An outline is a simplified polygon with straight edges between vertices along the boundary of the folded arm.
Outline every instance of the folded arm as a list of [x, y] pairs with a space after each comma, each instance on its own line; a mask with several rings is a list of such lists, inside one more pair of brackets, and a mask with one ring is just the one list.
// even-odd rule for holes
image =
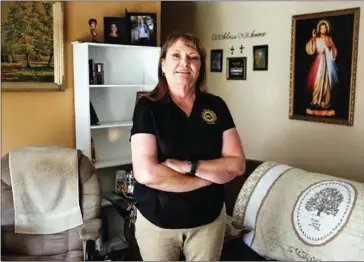
[[245, 158], [241, 141], [238, 133], [236, 128], [232, 128], [223, 132], [223, 138], [222, 157], [218, 159], [210, 160], [199, 160], [196, 172], [196, 176], [210, 181], [214, 183], [221, 184], [227, 183], [236, 177], [242, 175], [245, 171]]
[[[238, 133], [236, 128], [232, 128], [223, 132], [223, 138], [222, 157], [217, 159], [209, 160], [198, 160], [197, 168], [195, 176], [209, 181], [213, 183], [219, 184], [223, 184], [228, 182], [232, 180], [236, 177], [242, 175], [245, 171], [245, 156], [243, 150], [242, 144]], [[182, 173], [186, 173], [190, 171], [190, 166], [187, 161], [181, 161], [172, 159], [168, 159], [164, 164], [165, 164], [174, 170], [178, 170]]]
[[164, 164], [158, 163], [157, 154], [157, 145], [155, 135], [140, 133], [132, 136], [131, 139], [132, 159], [135, 178], [140, 184], [144, 184], [149, 187], [164, 191], [175, 192], [186, 192], [210, 185], [212, 182], [202, 178], [196, 177], [191, 177], [187, 176], [183, 173], [176, 171]]

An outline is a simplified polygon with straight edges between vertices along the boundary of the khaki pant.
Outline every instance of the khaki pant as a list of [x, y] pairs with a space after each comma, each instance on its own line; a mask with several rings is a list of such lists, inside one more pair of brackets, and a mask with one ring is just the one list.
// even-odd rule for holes
[[190, 229], [166, 229], [158, 227], [150, 222], [138, 212], [135, 227], [135, 235], [140, 251], [143, 261], [178, 261], [181, 253], [183, 253], [187, 261], [219, 261], [224, 241], [225, 228], [226, 224], [226, 210], [224, 206], [218, 218], [210, 224]]

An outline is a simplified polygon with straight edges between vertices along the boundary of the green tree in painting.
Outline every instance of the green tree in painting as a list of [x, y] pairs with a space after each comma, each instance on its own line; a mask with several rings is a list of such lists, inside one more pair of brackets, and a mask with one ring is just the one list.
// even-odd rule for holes
[[[16, 63], [17, 62], [15, 58], [15, 51], [19, 49], [19, 46], [17, 40], [17, 23], [12, 23], [11, 19], [6, 22], [2, 21], [2, 53], [8, 57], [10, 54], [12, 58], [12, 63]], [[9, 17], [14, 17], [16, 14], [16, 10], [12, 8], [12, 9], [9, 10]], [[7, 58], [7, 62], [11, 62], [8, 60]]]
[[[4, 77], [2, 75], [2, 81], [7, 81], [6, 77], [15, 81], [22, 77], [22, 81], [44, 81], [50, 77], [53, 73], [52, 69], [53, 53], [53, 22], [52, 3], [48, 3], [31, 1], [23, 2], [18, 1], [8, 8], [7, 21], [2, 21], [2, 66]], [[12, 65], [4, 66], [7, 63], [12, 63]]]
[[52, 25], [52, 8], [51, 4], [41, 4], [33, 2], [33, 5], [35, 9], [34, 11], [37, 15], [38, 19], [37, 27], [35, 31], [35, 38], [34, 47], [38, 60], [40, 56], [48, 56], [47, 67], [51, 67], [51, 62], [53, 58], [53, 28], [48, 25]]

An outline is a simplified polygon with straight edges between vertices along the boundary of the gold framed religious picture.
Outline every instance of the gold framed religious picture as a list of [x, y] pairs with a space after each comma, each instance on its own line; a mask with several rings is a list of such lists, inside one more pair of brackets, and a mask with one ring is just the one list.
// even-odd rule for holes
[[258, 46], [253, 46], [253, 70], [256, 71], [267, 71], [268, 69], [268, 45], [260, 45]]
[[354, 117], [354, 105], [355, 97], [359, 23], [360, 17], [360, 8], [353, 8], [309, 14], [296, 15], [292, 17], [290, 93], [289, 114], [290, 119], [304, 120], [334, 124], [353, 126]]
[[64, 91], [64, 40], [63, 36], [64, 28], [64, 3], [59, 1], [55, 2], [45, 1], [12, 1], [2, 3], [2, 28], [1, 35], [2, 39], [1, 68], [2, 72], [1, 77], [2, 87], [2, 91]]

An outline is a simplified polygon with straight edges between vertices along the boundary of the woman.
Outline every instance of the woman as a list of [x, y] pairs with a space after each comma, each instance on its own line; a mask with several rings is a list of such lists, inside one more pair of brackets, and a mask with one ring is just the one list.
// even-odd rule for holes
[[142, 16], [139, 20], [137, 28], [139, 41], [140, 41], [140, 45], [147, 45], [149, 41], [149, 28], [147, 24], [146, 25], [145, 20]]
[[120, 34], [117, 25], [115, 23], [111, 23], [113, 24], [110, 24], [110, 32], [107, 36], [106, 43], [116, 44], [120, 44], [121, 42]]
[[220, 97], [207, 93], [205, 88], [206, 56], [196, 37], [188, 34], [173, 34], [166, 41], [161, 51], [158, 69], [159, 82], [154, 90], [147, 96], [141, 97], [137, 103], [134, 112], [131, 139], [133, 169], [137, 183], [134, 190], [138, 210], [135, 234], [143, 260], [153, 261], [160, 260], [178, 260], [182, 250], [187, 261], [206, 260], [219, 260], [223, 244], [225, 227], [224, 184], [245, 172], [245, 158], [240, 139], [227, 105]]
[[308, 55], [317, 55], [311, 67], [308, 77], [308, 88], [312, 94], [312, 98], [311, 105], [321, 109], [326, 109], [330, 107], [332, 99], [332, 90], [338, 83], [337, 71], [336, 69], [335, 60], [337, 56], [337, 49], [332, 39], [328, 34], [330, 30], [329, 22], [325, 20], [321, 20], [317, 26], [317, 34], [315, 29], [312, 30], [312, 36], [306, 44], [305, 50]]

